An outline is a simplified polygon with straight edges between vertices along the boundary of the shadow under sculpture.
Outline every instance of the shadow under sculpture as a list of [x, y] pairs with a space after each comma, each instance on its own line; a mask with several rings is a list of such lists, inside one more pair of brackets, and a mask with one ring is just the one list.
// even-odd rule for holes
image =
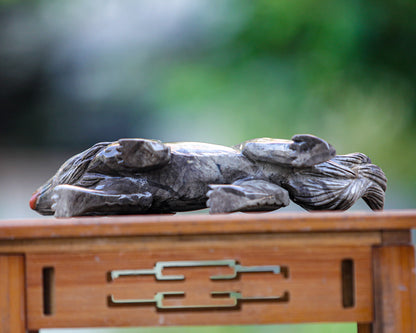
[[359, 153], [336, 155], [334, 148], [324, 140], [311, 135], [296, 135], [290, 140], [285, 140], [265, 138], [250, 140], [232, 148], [218, 145], [191, 142], [163, 143], [157, 140], [137, 139], [121, 139], [115, 142], [101, 142], [66, 161], [54, 176], [34, 193], [30, 201], [31, 208], [44, 215], [62, 217], [93, 215], [167, 213], [200, 209], [209, 207], [210, 213], [226, 213], [240, 211], [268, 211], [287, 206], [290, 199], [307, 210], [346, 210], [362, 197], [372, 210], [382, 210], [387, 180], [382, 170], [372, 163], [366, 155]]

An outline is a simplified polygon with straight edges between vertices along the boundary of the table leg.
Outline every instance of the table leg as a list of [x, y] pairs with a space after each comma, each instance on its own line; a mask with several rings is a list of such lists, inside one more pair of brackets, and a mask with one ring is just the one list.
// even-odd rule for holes
[[375, 305], [375, 320], [373, 324], [373, 332], [382, 333], [416, 333], [416, 304], [415, 267], [414, 248], [410, 245], [388, 245], [374, 248], [374, 283]]
[[372, 326], [372, 324], [364, 323], [366, 324], [361, 323], [358, 323], [357, 326], [357, 333], [373, 333]]
[[25, 299], [25, 280], [24, 257], [23, 255], [4, 255], [0, 254], [0, 331], [6, 333], [22, 333], [26, 332]]

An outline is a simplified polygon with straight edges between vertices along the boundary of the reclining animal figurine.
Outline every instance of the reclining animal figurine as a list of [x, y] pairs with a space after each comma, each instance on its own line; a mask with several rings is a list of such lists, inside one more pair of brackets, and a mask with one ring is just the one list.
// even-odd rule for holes
[[30, 207], [41, 214], [63, 217], [94, 215], [169, 213], [200, 209], [209, 207], [210, 213], [226, 213], [240, 211], [270, 211], [289, 205], [289, 199], [308, 210], [346, 210], [362, 197], [372, 210], [382, 210], [387, 180], [382, 170], [372, 163], [366, 155], [359, 153], [336, 156], [334, 148], [324, 140], [311, 135], [296, 135], [290, 140], [264, 138], [247, 141], [233, 148], [212, 144], [188, 142], [170, 143], [144, 139], [121, 139], [115, 142], [98, 143], [66, 161], [54, 176], [34, 193], [30, 201]]

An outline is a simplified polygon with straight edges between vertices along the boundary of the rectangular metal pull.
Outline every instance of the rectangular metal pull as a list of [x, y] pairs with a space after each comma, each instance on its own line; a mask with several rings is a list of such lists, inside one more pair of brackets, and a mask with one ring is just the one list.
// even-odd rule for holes
[[241, 273], [270, 272], [274, 274], [279, 274], [284, 273], [283, 275], [287, 278], [287, 267], [282, 267], [278, 265], [254, 266], [241, 266], [236, 260], [230, 259], [224, 260], [211, 260], [187, 261], [157, 262], [153, 269], [125, 270], [115, 270], [110, 272], [110, 277], [112, 281], [120, 277], [127, 276], [154, 275], [157, 280], [185, 280], [185, 275], [163, 275], [163, 269], [165, 268], [178, 267], [176, 268], [184, 267], [182, 268], [191, 267], [205, 267], [224, 266], [233, 269], [233, 273], [229, 275], [215, 275], [210, 277], [211, 280], [234, 279]]
[[112, 295], [109, 296], [108, 301], [109, 305], [117, 305], [148, 304], [154, 304], [158, 310], [176, 310], [183, 309], [181, 310], [204, 309], [237, 308], [242, 301], [264, 301], [285, 302], [289, 302], [289, 294], [286, 290], [281, 296], [249, 297], [244, 297], [240, 292], [228, 291], [222, 292], [211, 292], [211, 297], [222, 296], [227, 296], [231, 300], [230, 304], [190, 305], [178, 305], [174, 306], [168, 305], [164, 305], [163, 301], [166, 296], [178, 296], [182, 297], [185, 296], [185, 292], [159, 292], [155, 294], [154, 298], [150, 299], [117, 299]]

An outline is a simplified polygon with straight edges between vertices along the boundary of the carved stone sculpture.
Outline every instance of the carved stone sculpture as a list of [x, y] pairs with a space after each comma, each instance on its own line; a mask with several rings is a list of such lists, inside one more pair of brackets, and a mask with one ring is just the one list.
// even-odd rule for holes
[[383, 208], [387, 180], [382, 170], [372, 163], [366, 155], [359, 153], [344, 155], [335, 155], [335, 149], [325, 141], [312, 135], [296, 135], [290, 140], [283, 140], [266, 138], [250, 140], [232, 148], [212, 144], [188, 142], [170, 143], [144, 139], [121, 139], [115, 142], [105, 142], [97, 144], [66, 161], [52, 178], [35, 192], [30, 201], [30, 206], [41, 214], [63, 217], [90, 215], [164, 213], [193, 210], [209, 207], [211, 213], [224, 213], [240, 211], [270, 211], [289, 205], [289, 199], [308, 210], [346, 210], [362, 197], [372, 210], [379, 210]]

